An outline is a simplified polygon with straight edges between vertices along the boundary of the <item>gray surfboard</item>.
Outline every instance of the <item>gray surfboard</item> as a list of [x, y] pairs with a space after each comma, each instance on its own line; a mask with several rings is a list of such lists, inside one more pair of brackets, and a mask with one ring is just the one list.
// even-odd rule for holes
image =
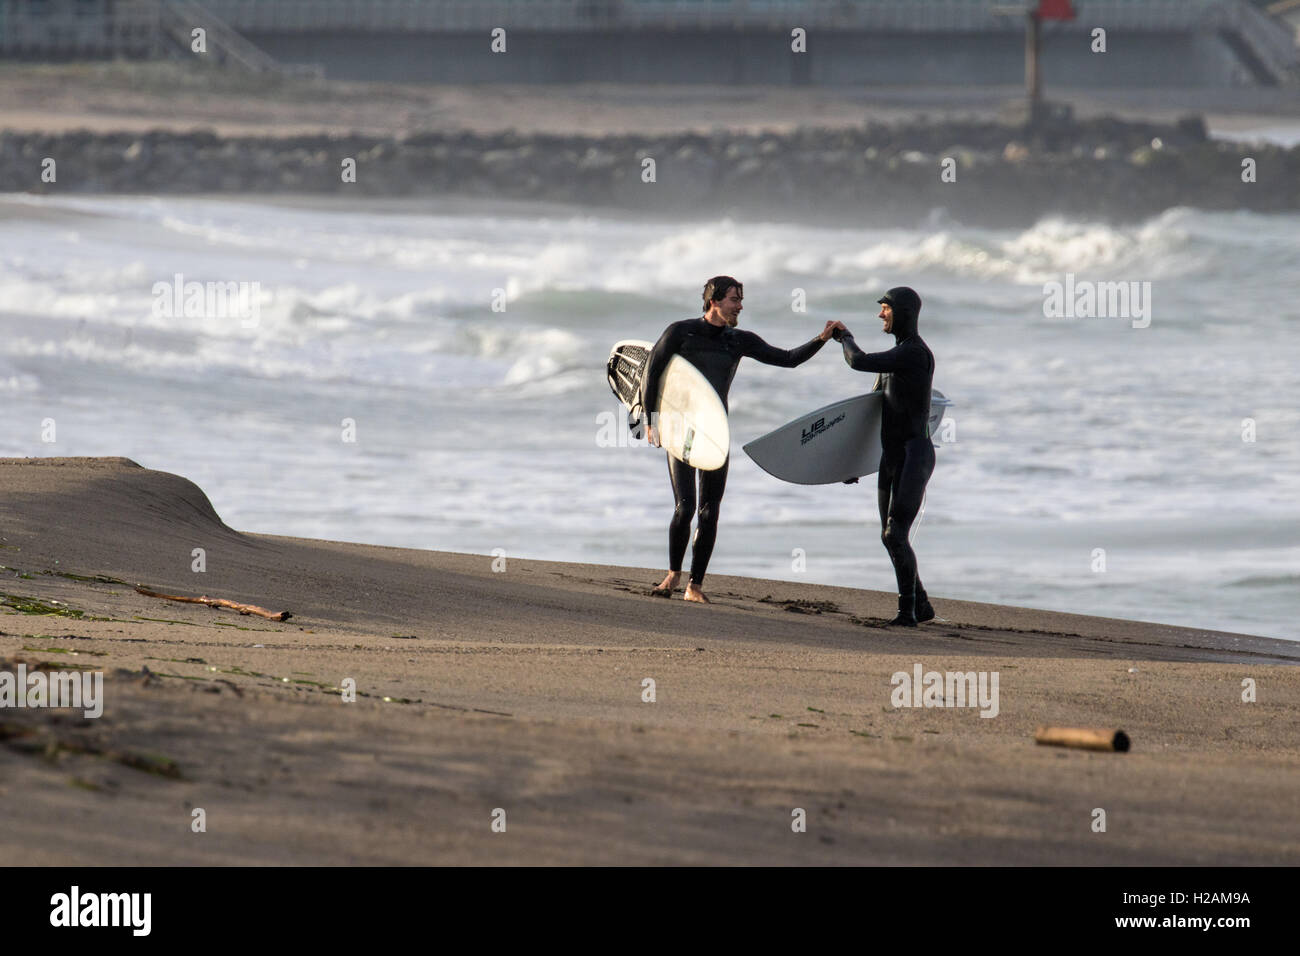
[[[825, 484], [845, 481], [878, 471], [882, 451], [880, 436], [883, 393], [876, 391], [842, 400], [808, 413], [745, 445], [744, 450], [760, 467], [778, 479], [799, 484]], [[930, 436], [935, 435], [946, 408], [952, 403], [936, 390], [931, 392]]]

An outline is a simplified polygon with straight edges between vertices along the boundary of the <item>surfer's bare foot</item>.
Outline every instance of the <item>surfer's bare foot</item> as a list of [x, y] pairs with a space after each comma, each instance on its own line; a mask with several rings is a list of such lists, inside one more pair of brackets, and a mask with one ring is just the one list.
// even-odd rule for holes
[[692, 582], [688, 583], [684, 597], [684, 600], [707, 604], [711, 602], [704, 594], [701, 589]]
[[670, 571], [665, 578], [657, 588], [653, 589], [652, 594], [656, 596], [670, 597], [676, 588], [681, 576], [681, 572], [672, 572]]

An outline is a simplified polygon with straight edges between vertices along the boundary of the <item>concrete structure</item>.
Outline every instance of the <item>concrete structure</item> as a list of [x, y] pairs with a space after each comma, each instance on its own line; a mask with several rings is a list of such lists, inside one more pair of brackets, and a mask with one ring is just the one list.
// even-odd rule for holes
[[1300, 0], [1277, 0], [1265, 8], [1267, 13], [1287, 24], [1294, 32], [1297, 46], [1300, 46]]
[[144, 4], [111, 0], [83, 0], [79, 2], [58, 2], [54, 0], [0, 0], [0, 53], [6, 57], [95, 58], [119, 56], [132, 57], [150, 57], [159, 55], [162, 47], [160, 33], [161, 9], [159, 4]]
[[[1003, 14], [1016, 0], [206, 0], [202, 5], [161, 0], [0, 0], [0, 51], [7, 55], [156, 55], [175, 43], [140, 24], [179, 17], [181, 25], [222, 21], [283, 63], [322, 64], [333, 78], [442, 82], [598, 82], [739, 84], [1016, 85], [1024, 74], [1024, 18]], [[1296, 44], [1285, 23], [1244, 0], [1074, 0], [1078, 20], [1044, 25], [1043, 70], [1047, 87], [1244, 87], [1294, 83], [1299, 72]], [[1107, 54], [1092, 53], [1089, 33], [1098, 26], [1107, 30]], [[792, 52], [792, 29], [807, 31], [807, 52]], [[492, 52], [490, 32], [505, 30], [506, 52]], [[244, 57], [270, 67], [246, 49]]]
[[207, 52], [217, 63], [255, 72], [279, 71], [280, 65], [211, 12], [192, 0], [0, 0], [0, 56], [39, 59], [154, 58], [191, 56], [192, 30], [203, 27]]

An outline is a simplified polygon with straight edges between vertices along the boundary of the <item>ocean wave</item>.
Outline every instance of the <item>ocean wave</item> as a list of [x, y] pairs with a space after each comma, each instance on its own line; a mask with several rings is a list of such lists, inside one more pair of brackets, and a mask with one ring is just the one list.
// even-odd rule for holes
[[1300, 574], [1285, 574], [1283, 575], [1255, 575], [1237, 579], [1224, 583], [1222, 587], [1278, 587], [1297, 588], [1300, 584]]
[[[240, 330], [236, 321], [221, 323], [219, 335], [194, 327], [182, 335], [163, 335], [141, 326], [109, 331], [70, 323], [44, 327], [45, 335], [19, 332], [17, 325], [0, 343], [0, 351], [11, 363], [25, 359], [52, 360], [55, 374], [68, 376], [68, 387], [73, 387], [78, 363], [118, 369], [130, 380], [146, 375], [185, 376], [201, 380], [234, 373], [265, 379], [355, 383], [402, 387], [513, 387], [556, 377], [577, 366], [583, 367], [587, 378], [599, 377], [589, 340], [566, 330], [548, 327], [532, 328], [443, 319], [404, 331], [320, 312], [309, 319], [300, 314], [295, 321], [295, 335], [268, 332], [267, 322], [252, 330]], [[35, 389], [35, 377], [0, 369], [0, 382], [11, 377], [10, 391]]]
[[[1293, 216], [1268, 218], [1255, 213], [1211, 213], [1175, 207], [1143, 223], [1127, 226], [1049, 217], [1010, 235], [1003, 231], [953, 226], [922, 232], [902, 230], [885, 233], [851, 252], [822, 244], [820, 235], [800, 239], [797, 251], [792, 251], [787, 261], [793, 269], [840, 278], [857, 277], [868, 280], [862, 288], [870, 288], [879, 273], [918, 273], [948, 283], [954, 278], [1000, 282], [1032, 287], [1061, 278], [1066, 273], [1157, 282], [1192, 277], [1201, 282], [1207, 275], [1258, 276], [1266, 282], [1273, 278], [1273, 270], [1300, 252]], [[839, 243], [849, 238], [861, 244], [861, 236], [838, 236]]]
[[[756, 221], [679, 222], [607, 220], [584, 216], [469, 216], [427, 213], [398, 216], [357, 210], [346, 213], [229, 200], [43, 197], [18, 204], [43, 205], [68, 213], [54, 226], [14, 219], [8, 249], [25, 249], [35, 235], [38, 245], [26, 260], [13, 253], [6, 264], [27, 284], [12, 288], [13, 301], [31, 301], [54, 314], [94, 313], [104, 308], [138, 311], [152, 281], [169, 281], [176, 270], [198, 280], [261, 280], [272, 328], [326, 312], [350, 318], [420, 321], [438, 313], [466, 313], [486, 308], [499, 288], [510, 306], [559, 292], [610, 297], [622, 294], [694, 308], [704, 278], [722, 272], [734, 273], [768, 301], [788, 303], [794, 286], [833, 305], [905, 278], [933, 289], [930, 300], [1015, 309], [1019, 292], [1028, 309], [1041, 297], [1041, 285], [1073, 272], [1079, 278], [1170, 281], [1160, 289], [1166, 303], [1185, 296], [1174, 280], [1196, 278], [1188, 303], [1221, 298], [1206, 283], [1255, 280], [1270, 301], [1300, 249], [1294, 217], [1172, 209], [1137, 225], [1124, 226], [1048, 217], [1023, 230], [995, 230], [948, 224], [872, 231]], [[49, 266], [69, 259], [68, 226], [101, 239], [65, 268]], [[101, 216], [130, 221], [132, 226], [96, 223]], [[193, 270], [176, 268], [186, 256]]]
[[0, 368], [0, 393], [7, 393], [13, 395], [38, 391], [41, 383], [37, 377], [29, 374], [8, 374]]

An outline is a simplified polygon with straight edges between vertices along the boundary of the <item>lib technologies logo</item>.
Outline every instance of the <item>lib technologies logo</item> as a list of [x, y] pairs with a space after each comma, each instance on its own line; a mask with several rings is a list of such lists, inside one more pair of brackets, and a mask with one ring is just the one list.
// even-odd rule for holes
[[824, 416], [812, 423], [810, 427], [801, 429], [801, 445], [805, 444], [829, 430], [830, 428], [844, 420], [846, 416], [845, 412], [828, 422]]

